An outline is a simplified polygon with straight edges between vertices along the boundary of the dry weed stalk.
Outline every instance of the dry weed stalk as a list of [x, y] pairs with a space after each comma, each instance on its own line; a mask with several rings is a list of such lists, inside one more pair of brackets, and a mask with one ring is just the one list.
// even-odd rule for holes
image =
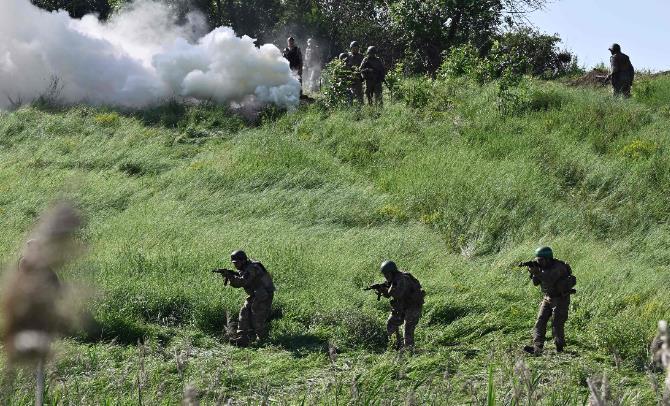
[[82, 225], [81, 215], [70, 203], [60, 203], [43, 215], [26, 243], [20, 260], [12, 269], [8, 270], [2, 297], [2, 312], [4, 323], [4, 345], [10, 368], [23, 365], [36, 368], [36, 396], [35, 403], [41, 405], [44, 388], [44, 364], [48, 358], [53, 340], [68, 330], [69, 325], [68, 321], [73, 319], [71, 314], [64, 313], [62, 304], [64, 297], [62, 288], [56, 272], [81, 251], [75, 246], [75, 235]]
[[663, 406], [670, 406], [670, 333], [667, 321], [661, 320], [658, 324], [658, 334], [652, 345], [652, 353], [653, 361], [660, 366], [662, 366], [666, 371], [665, 385], [662, 402]]
[[197, 388], [193, 384], [189, 384], [185, 386], [182, 404], [184, 406], [199, 406], [200, 402], [199, 401], [199, 394]]

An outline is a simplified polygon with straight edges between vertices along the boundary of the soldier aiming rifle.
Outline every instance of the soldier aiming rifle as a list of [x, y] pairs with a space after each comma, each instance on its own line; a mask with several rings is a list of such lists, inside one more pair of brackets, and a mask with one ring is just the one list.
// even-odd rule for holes
[[229, 285], [235, 288], [243, 288], [248, 295], [239, 313], [238, 328], [235, 336], [230, 339], [231, 343], [243, 347], [247, 346], [255, 339], [262, 340], [268, 337], [271, 308], [275, 289], [271, 275], [260, 262], [249, 259], [244, 251], [239, 250], [233, 252], [230, 257], [236, 271], [228, 269], [216, 269], [211, 272], [221, 274], [224, 279], [224, 285]]
[[[383, 296], [391, 299], [391, 313], [387, 321], [387, 333], [389, 337], [396, 336], [395, 349], [406, 348], [412, 350], [414, 346], [414, 332], [421, 316], [425, 293], [417, 279], [409, 273], [400, 271], [393, 261], [385, 261], [381, 264], [380, 271], [386, 281], [382, 283], [373, 285], [363, 290], [376, 290], [378, 300]], [[399, 328], [404, 325], [404, 331], [401, 339]]]
[[543, 351], [548, 321], [552, 318], [552, 332], [557, 352], [563, 352], [565, 345], [565, 335], [564, 328], [567, 320], [570, 303], [570, 296], [575, 293], [576, 279], [572, 273], [571, 267], [566, 263], [554, 258], [552, 249], [548, 247], [540, 247], [535, 252], [535, 260], [520, 263], [519, 267], [527, 267], [530, 274], [530, 278], [535, 286], [540, 285], [543, 295], [533, 333], [533, 344], [524, 347], [524, 351], [534, 355], [540, 355]]

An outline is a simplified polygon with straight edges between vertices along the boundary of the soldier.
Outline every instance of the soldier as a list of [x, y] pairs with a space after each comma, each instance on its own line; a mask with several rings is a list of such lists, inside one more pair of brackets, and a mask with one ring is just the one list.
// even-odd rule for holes
[[366, 87], [365, 91], [368, 102], [371, 106], [373, 103], [373, 96], [374, 94], [375, 103], [381, 106], [383, 105], [382, 94], [382, 85], [384, 81], [386, 73], [385, 67], [381, 59], [377, 55], [376, 47], [370, 46], [367, 51], [367, 55], [363, 60], [360, 66], [361, 73], [366, 83]]
[[[290, 68], [297, 76], [302, 87], [303, 61], [303, 57], [300, 48], [296, 46], [294, 37], [289, 37], [287, 40], [287, 47], [283, 50], [283, 54], [284, 58], [288, 60]], [[302, 89], [301, 90], [301, 96], [302, 94]]]
[[305, 65], [307, 85], [310, 91], [317, 91], [320, 80], [321, 72], [321, 57], [319, 48], [314, 40], [310, 38], [307, 42], [307, 46], [305, 52]]
[[238, 272], [229, 272], [222, 274], [233, 288], [243, 288], [248, 295], [240, 311], [236, 338], [231, 338], [231, 343], [240, 346], [248, 346], [253, 339], [263, 340], [268, 336], [271, 307], [275, 289], [271, 275], [260, 262], [250, 260], [244, 251], [239, 250], [231, 253], [231, 261]]
[[353, 41], [350, 45], [350, 51], [347, 56], [346, 61], [347, 66], [352, 70], [351, 92], [355, 100], [362, 104], [364, 103], [363, 92], [363, 81], [360, 72], [360, 67], [363, 61], [363, 56], [360, 52], [360, 47], [358, 41]]
[[564, 327], [567, 320], [571, 294], [576, 292], [573, 288], [577, 282], [572, 274], [572, 270], [568, 264], [553, 257], [553, 250], [549, 247], [540, 247], [535, 252], [536, 260], [522, 264], [528, 267], [534, 286], [540, 285], [544, 296], [541, 302], [537, 320], [533, 332], [533, 345], [524, 347], [525, 352], [539, 356], [543, 350], [547, 324], [553, 314], [552, 330], [557, 352], [563, 352], [565, 345], [565, 338]]
[[628, 98], [632, 95], [630, 93], [634, 78], [634, 69], [628, 56], [622, 53], [620, 45], [615, 43], [609, 49], [612, 55], [610, 59], [611, 68], [611, 72], [608, 76], [607, 79], [611, 81], [614, 95]]
[[[378, 294], [391, 299], [390, 301], [392, 310], [387, 322], [387, 333], [390, 337], [395, 334], [396, 340], [395, 348], [398, 349], [404, 348], [412, 350], [414, 346], [414, 332], [421, 316], [422, 309], [424, 302], [425, 292], [422, 288], [420, 282], [413, 276], [409, 273], [399, 271], [395, 263], [387, 260], [381, 264], [380, 270], [387, 282], [371, 287], [377, 290]], [[399, 329], [404, 323], [404, 328], [403, 341], [400, 337]]]

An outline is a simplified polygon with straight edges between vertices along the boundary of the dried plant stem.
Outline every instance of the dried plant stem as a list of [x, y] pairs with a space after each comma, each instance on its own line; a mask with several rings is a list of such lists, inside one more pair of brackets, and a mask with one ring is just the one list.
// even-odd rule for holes
[[44, 360], [39, 360], [36, 366], [36, 376], [35, 399], [35, 406], [42, 406], [44, 402], [43, 401], [45, 386], [45, 373]]

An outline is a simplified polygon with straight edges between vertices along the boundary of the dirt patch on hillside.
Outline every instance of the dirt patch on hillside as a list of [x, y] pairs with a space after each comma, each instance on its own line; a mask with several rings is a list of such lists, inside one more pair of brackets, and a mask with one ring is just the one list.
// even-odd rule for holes
[[573, 86], [596, 87], [602, 86], [606, 84], [604, 79], [608, 74], [608, 72], [604, 70], [593, 70], [580, 77], [573, 79], [568, 83]]

